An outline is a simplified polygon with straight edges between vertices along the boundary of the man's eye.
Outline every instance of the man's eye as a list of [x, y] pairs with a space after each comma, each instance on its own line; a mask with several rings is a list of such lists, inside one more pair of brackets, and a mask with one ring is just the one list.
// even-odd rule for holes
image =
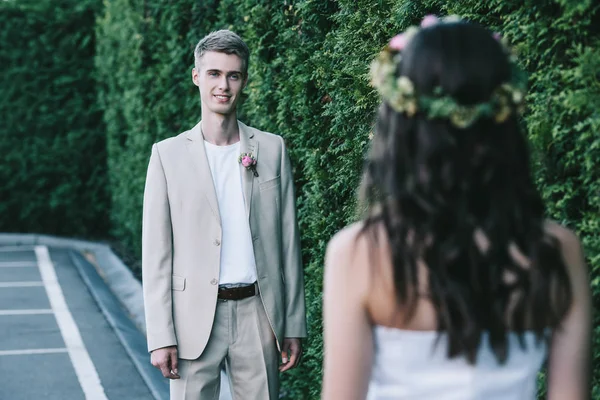
[[209, 72], [208, 71], [208, 75], [212, 77], [214, 77], [218, 76], [218, 73], [213, 71]]
[[231, 77], [233, 80], [237, 80], [241, 78], [240, 77], [239, 74], [232, 74]]

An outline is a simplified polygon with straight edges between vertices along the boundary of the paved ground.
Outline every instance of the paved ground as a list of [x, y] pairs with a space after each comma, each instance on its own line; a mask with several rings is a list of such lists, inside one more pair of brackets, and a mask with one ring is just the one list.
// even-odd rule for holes
[[94, 399], [153, 399], [152, 395], [133, 362], [124, 349], [117, 335], [102, 313], [74, 264], [70, 250], [40, 246], [0, 246], [0, 399], [11, 400], [23, 400], [40, 399], [49, 400]]
[[[168, 400], [168, 381], [150, 365], [146, 345], [141, 286], [124, 264], [106, 245], [37, 235], [0, 234], [0, 400], [52, 400], [91, 399], [96, 400], [145, 399]], [[231, 400], [228, 379], [223, 372], [220, 400]]]

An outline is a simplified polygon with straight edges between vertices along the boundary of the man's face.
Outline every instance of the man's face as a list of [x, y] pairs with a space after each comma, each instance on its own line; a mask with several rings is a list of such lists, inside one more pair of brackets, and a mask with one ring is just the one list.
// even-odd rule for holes
[[242, 59], [234, 54], [227, 54], [219, 52], [209, 51], [204, 54], [201, 59], [199, 69], [195, 68], [191, 71], [194, 84], [199, 87], [203, 110], [209, 110], [214, 113], [224, 115], [235, 113], [236, 107], [242, 90], [246, 84], [247, 78], [242, 68]]

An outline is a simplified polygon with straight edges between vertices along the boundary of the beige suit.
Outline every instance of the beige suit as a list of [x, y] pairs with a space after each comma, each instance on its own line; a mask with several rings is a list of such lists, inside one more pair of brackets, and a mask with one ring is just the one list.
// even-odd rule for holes
[[[177, 345], [180, 359], [195, 360], [203, 353], [210, 336], [216, 309], [222, 235], [220, 214], [227, 211], [219, 209], [199, 123], [193, 129], [155, 144], [152, 149], [144, 194], [142, 263], [148, 346], [149, 351], [168, 346]], [[254, 251], [261, 299], [278, 346], [285, 337], [306, 337], [306, 325], [303, 278], [298, 227], [296, 216], [293, 178], [290, 164], [282, 138], [247, 126], [239, 122], [241, 152], [252, 152], [257, 160], [258, 178], [240, 165], [244, 195]]]

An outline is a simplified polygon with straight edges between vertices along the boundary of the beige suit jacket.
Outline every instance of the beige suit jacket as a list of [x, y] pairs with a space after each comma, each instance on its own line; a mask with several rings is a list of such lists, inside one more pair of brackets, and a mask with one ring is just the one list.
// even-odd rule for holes
[[[200, 122], [193, 129], [155, 144], [149, 162], [144, 196], [142, 250], [143, 285], [148, 346], [149, 351], [168, 346], [177, 345], [180, 359], [196, 359], [201, 355], [208, 341], [215, 313], [220, 265], [220, 246], [222, 235], [220, 215], [228, 211], [219, 208], [205, 149]], [[294, 185], [290, 162], [282, 138], [247, 126], [239, 122], [241, 152], [252, 152], [257, 160], [258, 178], [240, 165], [247, 216], [251, 231], [261, 297], [278, 345], [287, 337], [306, 337], [306, 323], [303, 274], [301, 262], [299, 231], [296, 216]]]

